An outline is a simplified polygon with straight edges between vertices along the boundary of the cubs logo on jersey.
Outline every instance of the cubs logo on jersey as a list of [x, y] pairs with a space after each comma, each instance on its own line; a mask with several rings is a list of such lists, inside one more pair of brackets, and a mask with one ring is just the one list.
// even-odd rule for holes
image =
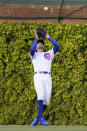
[[51, 56], [50, 57], [50, 53], [45, 53], [44, 55], [45, 59], [50, 60]]

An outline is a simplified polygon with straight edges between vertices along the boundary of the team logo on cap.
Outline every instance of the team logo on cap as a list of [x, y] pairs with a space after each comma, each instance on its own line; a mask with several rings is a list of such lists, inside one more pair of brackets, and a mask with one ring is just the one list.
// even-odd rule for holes
[[50, 60], [50, 53], [45, 53], [44, 56], [46, 59]]

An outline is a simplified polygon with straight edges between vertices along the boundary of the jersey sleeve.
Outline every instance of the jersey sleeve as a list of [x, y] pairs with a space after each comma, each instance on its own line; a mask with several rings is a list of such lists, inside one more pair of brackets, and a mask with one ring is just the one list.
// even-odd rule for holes
[[38, 38], [36, 38], [33, 43], [29, 54], [31, 59], [33, 59], [35, 57], [36, 47], [37, 46]]
[[36, 51], [33, 56], [32, 56], [30, 52], [29, 51], [29, 55], [32, 61], [35, 57], [36, 55]]
[[54, 45], [53, 50], [54, 50], [54, 54], [56, 54], [59, 48], [59, 43], [58, 45], [57, 40], [56, 42], [53, 38], [49, 37], [48, 40]]

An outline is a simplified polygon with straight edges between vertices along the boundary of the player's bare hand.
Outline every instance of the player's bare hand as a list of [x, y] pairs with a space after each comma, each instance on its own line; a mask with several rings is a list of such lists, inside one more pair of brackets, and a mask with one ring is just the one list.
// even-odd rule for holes
[[34, 30], [35, 37], [38, 38], [37, 30]]
[[51, 36], [48, 35], [48, 32], [45, 36], [46, 40], [47, 39]]

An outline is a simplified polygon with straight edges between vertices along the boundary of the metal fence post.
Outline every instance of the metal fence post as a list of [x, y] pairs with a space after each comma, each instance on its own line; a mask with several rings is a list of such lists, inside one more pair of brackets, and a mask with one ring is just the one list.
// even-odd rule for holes
[[58, 22], [59, 24], [60, 22], [60, 15], [62, 8], [64, 0], [61, 0], [61, 4], [60, 7], [57, 18]]

